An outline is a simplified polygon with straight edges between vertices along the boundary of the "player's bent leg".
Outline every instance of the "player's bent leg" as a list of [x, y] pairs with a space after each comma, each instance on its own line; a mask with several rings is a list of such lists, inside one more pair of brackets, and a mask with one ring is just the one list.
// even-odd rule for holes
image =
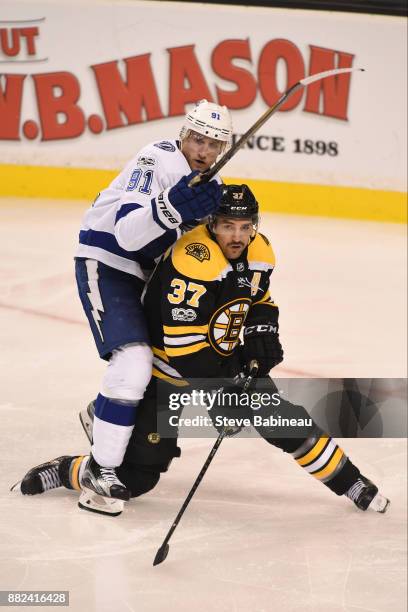
[[[122, 464], [115, 469], [116, 476], [129, 492], [131, 497], [136, 497], [144, 494], [153, 489], [159, 481], [160, 473], [167, 471], [173, 458], [180, 456], [180, 450], [177, 445], [177, 438], [162, 439], [157, 431], [157, 408], [156, 385], [155, 381], [151, 381], [137, 412], [136, 422]], [[111, 509], [95, 504], [93, 499], [84, 499], [84, 495], [81, 495], [79, 507], [96, 512], [114, 514]], [[83, 477], [80, 485], [83, 487]], [[108, 503], [110, 498], [105, 496]], [[86, 491], [89, 493], [89, 486]], [[100, 501], [97, 497], [96, 502]]]
[[104, 377], [101, 391], [95, 403], [95, 415], [93, 425], [93, 441], [92, 454], [97, 463], [104, 467], [116, 467], [121, 464], [136, 420], [137, 409], [151, 377], [152, 359], [152, 352], [149, 346], [143, 343], [133, 343], [114, 350]]
[[[282, 400], [279, 407], [279, 415], [294, 419], [298, 422], [310, 422], [311, 426], [307, 437], [300, 437], [304, 431], [303, 427], [299, 429], [299, 437], [288, 438], [276, 436], [276, 428], [261, 427], [257, 428], [266, 441], [292, 455], [299, 466], [339, 496], [344, 495], [353, 501], [357, 508], [364, 511], [369, 508], [382, 513], [386, 511], [390, 503], [388, 499], [379, 493], [378, 489], [371, 481], [361, 474], [359, 469], [352, 462], [341, 447], [326, 433], [321, 430], [312, 420], [304, 407]], [[298, 435], [297, 429], [293, 428], [294, 436]]]
[[135, 276], [109, 267], [100, 262], [90, 259], [76, 258], [76, 276], [79, 295], [91, 328], [100, 357], [110, 361], [103, 382], [101, 391], [95, 403], [95, 424], [93, 454], [96, 463], [102, 468], [114, 468], [121, 464], [128, 439], [130, 437], [138, 404], [150, 379], [152, 358], [144, 313], [141, 303], [141, 298], [144, 282]]
[[138, 497], [152, 490], [159, 482], [161, 471], [160, 466], [132, 465], [123, 464], [118, 470], [118, 474], [124, 482], [126, 482], [127, 486], [131, 493], [131, 497]]
[[352, 500], [359, 509], [364, 511], [369, 508], [382, 513], [386, 511], [389, 505], [389, 500], [379, 493], [378, 488], [368, 479], [362, 475], [357, 467], [353, 464], [344, 451], [336, 442], [336, 441], [325, 433], [320, 431], [303, 442], [292, 454], [297, 463], [304, 469], [338, 495], [344, 495]]
[[177, 438], [162, 438], [157, 431], [157, 382], [153, 379], [147, 389], [139, 410], [135, 426], [122, 464], [117, 470], [118, 475], [127, 485], [130, 489], [132, 497], [136, 497], [149, 491], [156, 486], [162, 473], [168, 470], [173, 458], [180, 457], [181, 451], [177, 444]]
[[[132, 497], [138, 497], [152, 490], [159, 481], [161, 473], [167, 471], [173, 457], [180, 457], [180, 450], [176, 445], [175, 441], [164, 440], [159, 442], [153, 449], [146, 449], [145, 445], [136, 442], [132, 439], [126, 455], [138, 459], [143, 463], [139, 464], [125, 461], [114, 471]], [[75, 483], [71, 482], [74, 488], [81, 486], [82, 492], [78, 504], [80, 508], [97, 513], [118, 516], [123, 510], [123, 501], [112, 497], [99, 495], [93, 490], [88, 487], [84, 487], [84, 479], [83, 477]], [[153, 463], [159, 461], [163, 463]]]

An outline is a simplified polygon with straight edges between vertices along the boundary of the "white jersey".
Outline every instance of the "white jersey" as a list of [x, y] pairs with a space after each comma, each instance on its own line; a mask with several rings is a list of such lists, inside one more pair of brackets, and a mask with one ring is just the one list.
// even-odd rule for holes
[[100, 193], [91, 208], [85, 213], [79, 237], [79, 246], [75, 256], [97, 260], [109, 266], [147, 280], [156, 260], [174, 243], [187, 228], [183, 226], [181, 216], [170, 203], [167, 197], [168, 192], [182, 177], [191, 173], [190, 166], [179, 148], [179, 142], [175, 140], [154, 142], [141, 149], [109, 186]]

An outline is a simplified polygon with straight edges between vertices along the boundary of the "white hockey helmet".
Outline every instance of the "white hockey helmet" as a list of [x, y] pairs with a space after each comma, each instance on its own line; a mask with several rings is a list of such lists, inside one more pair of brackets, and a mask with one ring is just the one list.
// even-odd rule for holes
[[186, 114], [180, 134], [181, 141], [188, 135], [189, 129], [208, 137], [225, 142], [223, 149], [231, 144], [232, 138], [232, 121], [229, 111], [226, 106], [221, 106], [203, 99], [190, 111]]

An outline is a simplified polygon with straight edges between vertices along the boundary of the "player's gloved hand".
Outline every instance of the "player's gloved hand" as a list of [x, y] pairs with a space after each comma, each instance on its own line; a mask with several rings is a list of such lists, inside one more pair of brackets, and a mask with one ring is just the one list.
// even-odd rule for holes
[[227, 384], [223, 387], [215, 391], [217, 400], [214, 403], [209, 411], [209, 415], [216, 430], [220, 433], [224, 428], [228, 438], [239, 433], [246, 425], [245, 420], [251, 420], [251, 411], [249, 407], [248, 393], [254, 388], [255, 379], [251, 380], [250, 384], [247, 383], [248, 376], [242, 372], [232, 379], [232, 384]]
[[271, 369], [283, 361], [283, 350], [279, 339], [278, 326], [277, 324], [266, 323], [268, 324], [256, 324], [245, 327], [244, 332], [244, 340], [243, 353], [245, 361], [248, 363], [252, 360], [257, 360], [259, 364], [258, 377], [266, 377]]
[[183, 222], [187, 222], [197, 219], [201, 219], [215, 212], [218, 207], [221, 197], [222, 189], [215, 179], [207, 183], [203, 183], [190, 188], [188, 185], [192, 178], [198, 174], [198, 171], [194, 171], [190, 175], [182, 177], [179, 182], [170, 189], [167, 196], [170, 203], [180, 215]]
[[[208, 413], [211, 418], [213, 425], [219, 434], [225, 429], [227, 438], [238, 434], [243, 429], [242, 419], [247, 416], [239, 406], [239, 398], [241, 394], [241, 389], [233, 385], [230, 385], [217, 390], [217, 397], [219, 397], [220, 402], [215, 402], [213, 406], [209, 409]], [[232, 400], [230, 399], [224, 401], [223, 398], [232, 398], [237, 398], [231, 406]]]

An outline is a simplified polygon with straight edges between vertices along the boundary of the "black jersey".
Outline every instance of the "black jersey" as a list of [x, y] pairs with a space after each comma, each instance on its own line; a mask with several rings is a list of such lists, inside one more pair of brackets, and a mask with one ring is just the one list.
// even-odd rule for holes
[[270, 277], [275, 264], [275, 256], [267, 238], [258, 233], [238, 259], [228, 260], [206, 226], [200, 225], [180, 238], [159, 264], [148, 285], [144, 302], [154, 354], [153, 375], [179, 385], [186, 385], [184, 378], [207, 378], [229, 375], [239, 341], [240, 331], [247, 325], [270, 323], [277, 325], [278, 309], [270, 296], [269, 288]]

